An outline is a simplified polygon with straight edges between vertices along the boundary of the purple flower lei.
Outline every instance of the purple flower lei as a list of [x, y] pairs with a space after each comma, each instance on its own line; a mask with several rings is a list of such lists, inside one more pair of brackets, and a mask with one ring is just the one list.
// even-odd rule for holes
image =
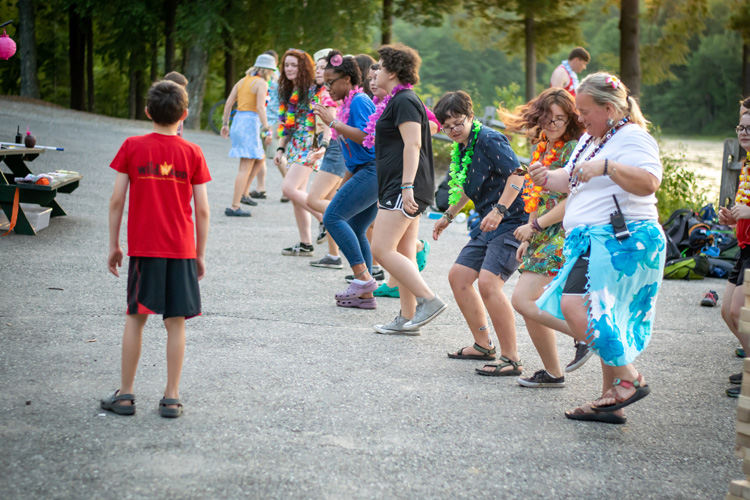
[[[356, 94], [360, 93], [363, 91], [362, 87], [355, 86], [343, 100], [342, 106], [337, 111], [336, 119], [340, 122], [344, 124], [348, 124], [350, 109], [351, 102]], [[335, 129], [332, 129], [332, 138], [335, 139], [339, 136]]]
[[377, 122], [392, 98], [394, 96], [400, 92], [400, 91], [413, 88], [413, 84], [400, 84], [395, 87], [390, 94], [385, 97], [381, 102], [375, 97], [374, 101], [376, 105], [376, 109], [374, 113], [370, 115], [368, 123], [364, 130], [367, 135], [362, 143], [365, 148], [373, 148], [375, 144], [375, 131]]

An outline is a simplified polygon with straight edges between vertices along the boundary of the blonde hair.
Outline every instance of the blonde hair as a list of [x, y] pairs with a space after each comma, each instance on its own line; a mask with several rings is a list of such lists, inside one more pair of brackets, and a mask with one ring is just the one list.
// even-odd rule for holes
[[612, 104], [616, 111], [624, 116], [630, 116], [630, 122], [635, 124], [646, 130], [650, 122], [644, 117], [636, 100], [630, 95], [628, 90], [624, 83], [615, 76], [605, 72], [598, 72], [588, 76], [581, 82], [576, 90], [576, 94], [585, 94], [590, 96], [596, 104], [603, 106], [607, 104]]
[[259, 68], [255, 66], [251, 67], [245, 72], [246, 76], [258, 76], [268, 81], [273, 74], [274, 70], [266, 68]]

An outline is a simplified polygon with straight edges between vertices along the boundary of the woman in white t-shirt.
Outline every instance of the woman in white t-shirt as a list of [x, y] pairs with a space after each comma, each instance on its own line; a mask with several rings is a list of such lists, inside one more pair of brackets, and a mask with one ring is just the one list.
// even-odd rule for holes
[[563, 224], [566, 230], [564, 251], [567, 262], [537, 302], [542, 314], [541, 321], [552, 318], [565, 319], [577, 340], [586, 341], [602, 361], [603, 392], [600, 398], [566, 413], [567, 418], [621, 424], [626, 421], [621, 409], [647, 396], [651, 389], [631, 363], [649, 343], [654, 316], [654, 307], [663, 272], [666, 243], [658, 218], [655, 193], [661, 182], [662, 170], [657, 143], [646, 130], [647, 122], [625, 86], [617, 77], [606, 73], [597, 73], [587, 77], [578, 87], [576, 102], [579, 118], [586, 129], [565, 168], [552, 171], [537, 163], [530, 171], [534, 183], [552, 191], [569, 192]]

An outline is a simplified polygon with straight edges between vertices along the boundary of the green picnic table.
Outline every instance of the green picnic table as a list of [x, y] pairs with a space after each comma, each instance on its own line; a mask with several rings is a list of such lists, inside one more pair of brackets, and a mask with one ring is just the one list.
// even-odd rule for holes
[[52, 209], [51, 217], [63, 216], [67, 215], [55, 198], [58, 192], [63, 193], [70, 193], [78, 188], [82, 176], [76, 172], [58, 171], [49, 173], [53, 178], [49, 185], [42, 185], [31, 183], [17, 183], [14, 179], [33, 174], [26, 164], [35, 159], [46, 150], [37, 148], [1, 148], [0, 153], [0, 160], [10, 169], [10, 173], [0, 170], [0, 204], [8, 220], [12, 220], [13, 213], [16, 212], [16, 223], [14, 230], [16, 234], [35, 235], [36, 232], [28, 220], [20, 203], [34, 204]]

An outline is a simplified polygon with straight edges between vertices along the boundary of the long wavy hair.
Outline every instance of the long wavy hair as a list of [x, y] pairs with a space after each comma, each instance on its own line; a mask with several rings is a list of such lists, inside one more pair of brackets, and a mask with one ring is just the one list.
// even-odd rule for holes
[[[302, 50], [296, 49], [289, 49], [284, 54], [280, 61], [281, 68], [278, 86], [278, 91], [280, 102], [288, 103], [292, 94], [295, 89], [299, 91], [299, 106], [306, 104], [309, 97], [309, 88], [315, 84], [315, 66], [311, 56]], [[298, 75], [294, 81], [290, 81], [286, 76], [283, 66], [288, 56], [296, 57], [298, 64]]]
[[569, 92], [561, 88], [551, 88], [544, 91], [538, 96], [527, 103], [518, 107], [512, 112], [500, 107], [498, 111], [498, 115], [505, 125], [508, 132], [523, 134], [530, 139], [533, 144], [543, 140], [543, 132], [542, 121], [551, 115], [551, 106], [556, 103], [566, 115], [568, 121], [565, 132], [561, 139], [565, 142], [579, 139], [583, 132], [583, 128], [578, 120], [574, 99]]

